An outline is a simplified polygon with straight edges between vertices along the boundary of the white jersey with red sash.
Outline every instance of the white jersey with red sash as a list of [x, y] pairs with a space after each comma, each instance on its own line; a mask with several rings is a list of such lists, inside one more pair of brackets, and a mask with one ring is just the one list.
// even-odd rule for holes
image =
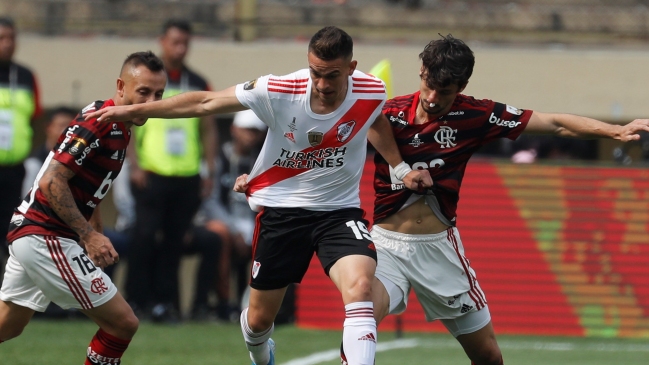
[[251, 208], [257, 210], [261, 207], [286, 208], [301, 208], [317, 211], [329, 211], [339, 209], [360, 207], [359, 184], [366, 156], [367, 132], [380, 113], [386, 98], [385, 87], [382, 81], [356, 70], [349, 78], [349, 84], [345, 100], [334, 112], [327, 114], [316, 114], [310, 109], [311, 86], [310, 70], [304, 69], [285, 76], [267, 75], [236, 87], [236, 96], [243, 105], [253, 110], [261, 120], [268, 125], [269, 130], [261, 152], [248, 178], [249, 186], [247, 193]]

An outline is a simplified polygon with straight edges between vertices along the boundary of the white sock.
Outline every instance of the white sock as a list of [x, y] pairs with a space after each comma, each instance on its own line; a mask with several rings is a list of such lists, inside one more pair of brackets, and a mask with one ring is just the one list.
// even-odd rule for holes
[[344, 322], [343, 337], [343, 348], [349, 365], [373, 365], [375, 357], [377, 337], [377, 329], [376, 322], [373, 316], [373, 302], [356, 302], [345, 305], [346, 314], [346, 318]]
[[268, 344], [268, 340], [271, 336], [274, 329], [274, 324], [268, 329], [259, 333], [254, 333], [249, 327], [247, 318], [248, 308], [245, 308], [241, 314], [240, 320], [243, 336], [252, 361], [257, 365], [267, 365], [270, 360], [270, 352]]

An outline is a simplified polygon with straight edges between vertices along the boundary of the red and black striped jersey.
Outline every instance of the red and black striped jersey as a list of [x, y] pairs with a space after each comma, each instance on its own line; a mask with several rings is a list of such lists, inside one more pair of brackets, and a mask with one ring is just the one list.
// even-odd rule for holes
[[67, 182], [77, 207], [83, 216], [89, 221], [95, 209], [105, 196], [122, 167], [131, 131], [122, 123], [100, 123], [93, 119], [85, 121], [84, 114], [115, 104], [111, 99], [105, 101], [97, 101], [84, 108], [62, 133], [53, 149], [49, 154], [37, 176], [31, 189], [20, 206], [15, 209], [10, 223], [7, 241], [11, 242], [18, 238], [32, 234], [61, 236], [78, 240], [78, 236], [54, 211], [38, 186], [39, 182], [51, 160], [56, 160], [74, 172], [74, 176]]
[[[467, 163], [473, 154], [483, 145], [498, 138], [516, 139], [525, 128], [532, 114], [532, 110], [521, 110], [508, 105], [485, 99], [477, 99], [461, 94], [457, 96], [449, 112], [445, 115], [424, 124], [414, 124], [419, 97], [419, 92], [410, 95], [400, 96], [390, 100], [384, 106], [383, 111], [392, 126], [395, 139], [403, 159], [414, 169], [428, 169], [435, 185], [427, 193], [433, 193], [439, 205], [442, 220], [455, 224], [460, 188]], [[404, 187], [403, 183], [395, 177], [393, 170], [378, 152], [374, 159], [376, 167], [374, 181], [375, 196], [374, 222], [378, 223], [385, 218], [398, 212], [411, 197], [414, 192]]]

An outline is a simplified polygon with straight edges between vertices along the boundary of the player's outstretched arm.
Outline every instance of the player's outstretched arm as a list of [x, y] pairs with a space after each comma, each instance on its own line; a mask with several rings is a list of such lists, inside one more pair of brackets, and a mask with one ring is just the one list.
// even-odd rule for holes
[[368, 132], [368, 139], [377, 151], [395, 170], [397, 176], [404, 184], [408, 189], [415, 190], [431, 187], [433, 183], [428, 170], [412, 170], [403, 160], [399, 151], [392, 132], [392, 129], [385, 115], [380, 114], [376, 121], [373, 123]]
[[109, 239], [102, 234], [94, 230], [90, 222], [86, 220], [77, 207], [67, 182], [76, 175], [68, 167], [53, 159], [39, 181], [39, 188], [56, 214], [72, 229], [78, 234], [90, 258], [96, 266], [105, 267], [118, 261], [118, 254], [114, 249]]
[[649, 119], [637, 119], [623, 126], [610, 124], [591, 118], [569, 114], [558, 114], [534, 112], [533, 113], [525, 130], [526, 132], [547, 133], [553, 133], [563, 137], [582, 138], [609, 138], [618, 140], [625, 142], [639, 140], [640, 136], [637, 132], [644, 131], [649, 131]]
[[238, 101], [235, 93], [235, 86], [219, 91], [196, 91], [183, 93], [166, 99], [145, 103], [121, 106], [107, 107], [85, 115], [85, 120], [89, 120], [95, 118], [99, 121], [104, 122], [127, 121], [137, 118], [181, 118], [200, 117], [215, 114], [231, 113], [247, 109]]

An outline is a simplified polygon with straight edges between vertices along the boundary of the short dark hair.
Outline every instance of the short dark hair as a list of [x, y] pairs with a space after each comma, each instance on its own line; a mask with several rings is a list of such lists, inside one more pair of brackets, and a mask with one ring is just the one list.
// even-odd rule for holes
[[57, 115], [61, 114], [70, 115], [70, 119], [72, 120], [79, 112], [79, 110], [72, 108], [68, 106], [65, 106], [61, 105], [63, 106], [58, 106], [48, 112], [46, 124], [50, 124], [53, 118]]
[[461, 40], [453, 37], [452, 35], [442, 36], [440, 33], [441, 39], [432, 41], [426, 45], [423, 51], [419, 54], [425, 73], [422, 77], [426, 77], [426, 82], [429, 87], [446, 87], [453, 83], [464, 87], [468, 82], [472, 74], [475, 60], [472, 50]]
[[127, 57], [123, 63], [122, 70], [128, 65], [133, 67], [137, 67], [143, 65], [147, 67], [150, 71], [155, 72], [164, 71], [164, 65], [161, 59], [152, 52], [150, 51], [145, 52], [136, 52], [129, 55]]
[[192, 27], [190, 22], [186, 20], [182, 19], [169, 19], [163, 24], [162, 33], [163, 35], [167, 33], [168, 30], [172, 28], [176, 28], [182, 31], [191, 35], [192, 33]]
[[318, 58], [322, 60], [329, 61], [341, 58], [351, 58], [353, 54], [353, 40], [346, 32], [341, 29], [334, 26], [328, 26], [318, 31], [311, 39], [309, 43], [309, 52], [313, 53]]
[[4, 17], [0, 17], [0, 26], [10, 28], [15, 29], [15, 24], [12, 18], [2, 16]]

